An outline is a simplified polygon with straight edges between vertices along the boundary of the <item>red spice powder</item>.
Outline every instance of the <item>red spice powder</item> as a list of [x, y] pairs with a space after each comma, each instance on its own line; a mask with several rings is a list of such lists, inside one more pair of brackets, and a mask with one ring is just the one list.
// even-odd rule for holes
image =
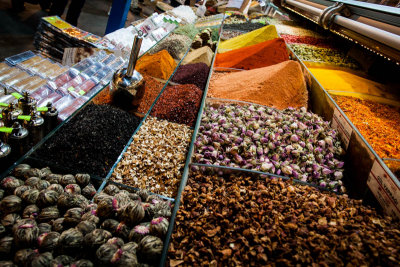
[[326, 39], [313, 37], [309, 36], [300, 36], [284, 34], [281, 34], [281, 37], [284, 39], [286, 43], [291, 44], [305, 44], [312, 45], [325, 48], [334, 48], [334, 45], [329, 43], [328, 42]]
[[183, 85], [167, 86], [161, 96], [152, 110], [151, 115], [156, 117], [160, 119], [165, 119], [171, 122], [186, 124], [190, 126], [193, 126], [196, 120], [201, 101], [202, 96], [203, 92], [200, 88], [192, 84], [185, 84]]
[[232, 68], [249, 70], [273, 65], [283, 62], [289, 59], [287, 48], [284, 39], [280, 38], [278, 38], [271, 40], [267, 41], [257, 44], [237, 49], [227, 52], [221, 54], [217, 54], [215, 63], [215, 67], [220, 68]]

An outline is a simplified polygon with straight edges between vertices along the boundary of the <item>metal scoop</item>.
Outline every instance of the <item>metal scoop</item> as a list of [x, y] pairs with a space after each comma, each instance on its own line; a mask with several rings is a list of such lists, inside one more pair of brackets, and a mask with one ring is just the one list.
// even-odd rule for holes
[[127, 68], [123, 68], [119, 70], [114, 73], [112, 82], [111, 84], [112, 104], [121, 108], [125, 110], [136, 111], [139, 105], [140, 101], [143, 97], [145, 90], [145, 82], [141, 74], [135, 70], [135, 68], [143, 39], [143, 33], [139, 31], [139, 34], [135, 36], [130, 56], [129, 63]]

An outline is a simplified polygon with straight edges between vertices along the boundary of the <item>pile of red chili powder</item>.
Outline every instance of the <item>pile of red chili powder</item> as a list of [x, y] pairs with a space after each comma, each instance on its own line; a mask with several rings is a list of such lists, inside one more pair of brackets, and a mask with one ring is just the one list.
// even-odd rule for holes
[[159, 99], [155, 105], [152, 110], [151, 115], [156, 117], [160, 119], [165, 119], [172, 122], [194, 126], [197, 116], [200, 105], [203, 92], [196, 85], [190, 84], [185, 84], [181, 85], [167, 86]]
[[215, 62], [215, 66], [218, 70], [218, 68], [232, 68], [249, 70], [268, 66], [280, 63], [289, 59], [289, 57], [286, 45], [284, 39], [280, 38], [275, 38], [277, 39], [269, 40], [264, 42], [249, 46], [233, 50], [223, 53], [217, 54]]

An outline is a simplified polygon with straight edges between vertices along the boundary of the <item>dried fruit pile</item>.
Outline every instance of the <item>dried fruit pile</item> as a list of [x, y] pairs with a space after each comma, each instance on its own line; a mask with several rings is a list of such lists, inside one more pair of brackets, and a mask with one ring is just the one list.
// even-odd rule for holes
[[292, 184], [288, 181], [235, 177], [224, 178], [197, 174], [190, 177], [182, 197], [182, 201], [168, 254], [170, 266], [186, 265], [191, 266], [232, 266], [291, 265], [323, 265], [342, 266], [347, 265], [396, 266], [400, 265], [400, 236], [399, 225], [387, 217], [383, 218], [370, 208], [362, 205], [361, 201], [350, 199], [345, 195], [339, 195], [323, 193], [312, 187]]
[[163, 247], [163, 241], [169, 225], [168, 219], [171, 215], [170, 203], [155, 195], [151, 195], [145, 190], [133, 193], [120, 189], [114, 185], [108, 185], [103, 192], [95, 196], [93, 205], [89, 201], [97, 191], [90, 183], [90, 178], [89, 174], [61, 175], [52, 173], [49, 168], [39, 169], [32, 168], [28, 165], [23, 164], [16, 167], [13, 174], [1, 181], [0, 198], [1, 221], [0, 228], [1, 235], [0, 244], [0, 266], [7, 266], [41, 266], [135, 266], [141, 263], [153, 265], [158, 265]]
[[157, 119], [157, 118], [148, 117], [135, 136], [133, 141], [114, 171], [111, 178], [113, 181], [141, 189], [146, 189], [152, 192], [171, 197], [175, 196], [181, 180], [182, 172], [185, 162], [187, 151], [193, 132], [188, 126]]

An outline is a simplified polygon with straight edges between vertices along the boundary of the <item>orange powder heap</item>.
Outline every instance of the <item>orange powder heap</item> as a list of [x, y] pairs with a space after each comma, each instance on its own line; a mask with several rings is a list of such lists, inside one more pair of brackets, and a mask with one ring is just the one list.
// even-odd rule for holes
[[208, 92], [208, 96], [213, 97], [237, 100], [246, 101], [281, 109], [292, 107], [296, 108], [303, 107], [307, 107], [308, 99], [308, 94], [304, 77], [299, 63], [295, 61], [289, 60], [278, 64], [266, 67], [246, 71], [242, 71], [217, 75], [213, 75]]
[[138, 60], [137, 64], [135, 69], [140, 73], [149, 75], [153, 77], [161, 79], [166, 80], [168, 79], [175, 69], [177, 65], [175, 61], [167, 51], [168, 50], [163, 50], [151, 55], [145, 55]]
[[232, 68], [249, 70], [268, 66], [280, 63], [289, 59], [289, 57], [284, 39], [280, 38], [278, 38], [271, 40], [267, 41], [257, 44], [237, 49], [227, 52], [221, 54], [217, 54], [215, 62], [215, 67], [220, 68]]

